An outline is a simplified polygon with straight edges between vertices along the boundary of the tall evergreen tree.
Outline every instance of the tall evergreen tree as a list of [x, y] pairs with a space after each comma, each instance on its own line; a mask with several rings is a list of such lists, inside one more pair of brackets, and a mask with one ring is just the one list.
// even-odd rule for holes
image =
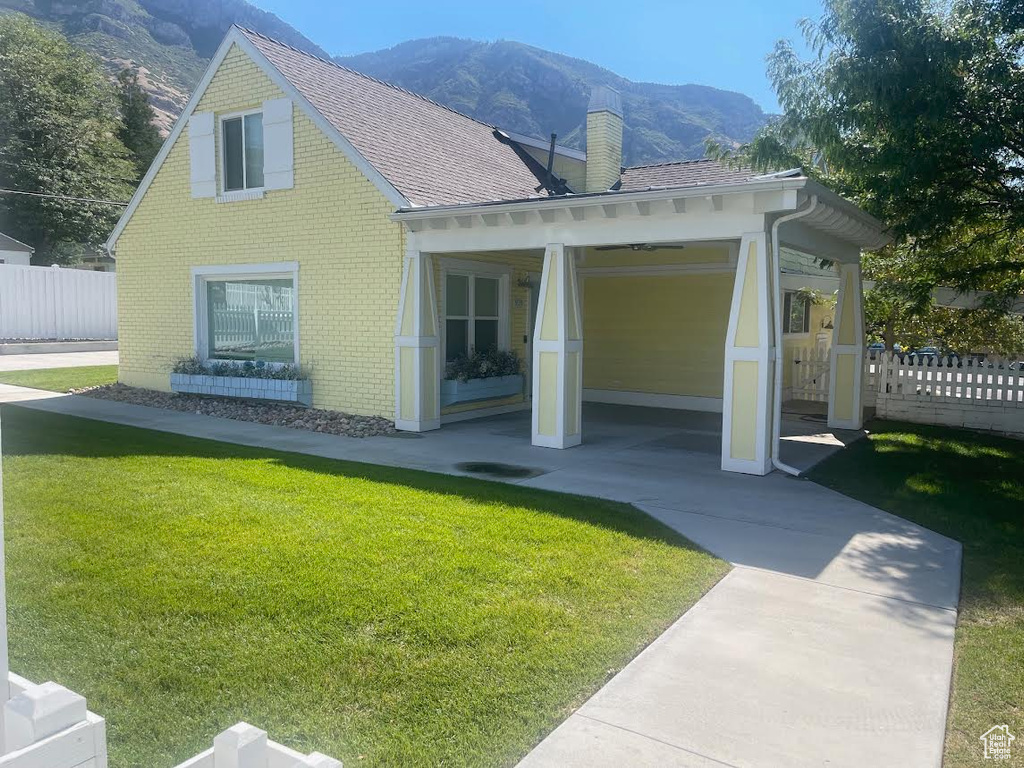
[[96, 246], [106, 238], [122, 209], [113, 205], [71, 199], [127, 201], [135, 188], [136, 172], [129, 153], [117, 136], [120, 124], [116, 91], [93, 58], [70, 44], [64, 37], [37, 24], [22, 14], [0, 14], [0, 189], [61, 196], [50, 198], [0, 192], [0, 229], [36, 248], [36, 259], [42, 263], [60, 262], [76, 251], [69, 244]]
[[136, 170], [136, 177], [140, 180], [145, 174], [161, 146], [162, 140], [157, 127], [153, 122], [155, 115], [145, 92], [139, 84], [137, 71], [130, 69], [123, 69], [118, 77], [121, 124], [118, 137], [131, 154]]

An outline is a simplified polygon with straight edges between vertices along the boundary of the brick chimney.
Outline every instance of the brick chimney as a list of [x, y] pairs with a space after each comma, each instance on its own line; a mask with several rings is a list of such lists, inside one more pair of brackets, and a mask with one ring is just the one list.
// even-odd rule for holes
[[586, 178], [586, 192], [605, 192], [620, 179], [622, 160], [623, 122], [621, 99], [619, 92], [607, 86], [599, 85], [593, 88], [588, 108], [586, 141], [587, 147]]

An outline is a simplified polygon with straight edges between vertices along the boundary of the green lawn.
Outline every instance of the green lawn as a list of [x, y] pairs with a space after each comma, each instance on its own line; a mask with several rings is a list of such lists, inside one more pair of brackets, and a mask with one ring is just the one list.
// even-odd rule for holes
[[157, 768], [174, 764], [208, 746], [216, 733], [242, 718], [269, 731], [271, 738], [306, 751], [317, 749], [355, 766], [510, 766], [723, 576], [728, 566], [629, 506], [500, 484], [242, 447], [10, 407], [2, 409], [11, 668], [33, 680], [53, 679], [88, 697], [90, 707], [107, 718], [111, 765]]
[[872, 424], [870, 439], [858, 442], [811, 471], [811, 479], [953, 538], [963, 543], [963, 582], [955, 651], [954, 685], [947, 731], [945, 766], [974, 766], [983, 762], [979, 736], [994, 725], [1007, 724], [1023, 745], [1024, 733], [1024, 442], [945, 428], [883, 422]]
[[88, 366], [0, 372], [0, 383], [65, 393], [73, 389], [116, 383], [119, 368], [115, 365], [102, 365], [100, 366]]

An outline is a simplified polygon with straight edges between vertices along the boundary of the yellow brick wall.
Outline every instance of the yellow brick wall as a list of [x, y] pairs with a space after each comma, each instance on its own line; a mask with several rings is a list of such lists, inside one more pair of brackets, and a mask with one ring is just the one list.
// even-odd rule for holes
[[[401, 225], [387, 219], [394, 207], [296, 105], [294, 112], [295, 188], [267, 192], [264, 199], [226, 203], [191, 198], [188, 130], [182, 133], [117, 243], [120, 368], [120, 381], [132, 385], [168, 390], [170, 370], [175, 359], [194, 353], [192, 266], [292, 261], [299, 262], [299, 357], [313, 379], [314, 406], [362, 414], [392, 415], [394, 406], [393, 336], [405, 241]], [[263, 101], [285, 96], [240, 49], [231, 49], [198, 105], [197, 111], [223, 113], [260, 106]]]
[[622, 161], [623, 127], [622, 117], [607, 111], [587, 112], [587, 155], [585, 192], [603, 192], [610, 188], [619, 179]]

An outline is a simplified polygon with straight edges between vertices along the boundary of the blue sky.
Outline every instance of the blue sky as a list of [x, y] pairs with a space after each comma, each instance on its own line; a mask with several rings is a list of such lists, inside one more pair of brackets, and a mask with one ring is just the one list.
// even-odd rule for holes
[[630, 79], [672, 84], [697, 83], [746, 93], [769, 112], [777, 110], [776, 100], [765, 74], [765, 57], [779, 37], [802, 42], [797, 23], [803, 17], [818, 18], [821, 0], [632, 0], [590, 0], [586, 3], [521, 0], [511, 3], [436, 0], [384, 0], [355, 2], [332, 0], [252, 0], [256, 6], [273, 12], [333, 55], [346, 55], [385, 48], [409, 39], [446, 35], [485, 40], [515, 40], [591, 61]]

